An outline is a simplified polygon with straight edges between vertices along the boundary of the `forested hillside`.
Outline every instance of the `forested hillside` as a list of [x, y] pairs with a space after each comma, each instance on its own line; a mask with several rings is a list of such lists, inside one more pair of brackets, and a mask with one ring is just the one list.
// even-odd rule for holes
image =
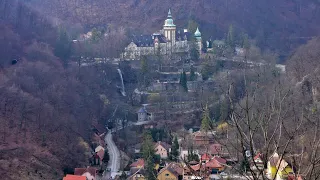
[[[108, 103], [117, 98], [116, 91], [112, 83], [113, 74], [117, 73], [107, 66], [81, 68], [70, 62], [67, 67], [54, 53], [58, 33], [58, 29], [52, 26], [47, 19], [23, 4], [13, 0], [0, 0], [0, 47], [0, 125], [0, 171], [3, 179], [9, 180], [26, 179], [60, 179], [63, 175], [63, 169], [86, 166], [89, 158], [84, 154], [90, 151], [90, 147], [91, 129], [92, 121], [99, 121], [108, 111]], [[102, 73], [103, 68], [108, 69], [103, 75]]]
[[206, 37], [223, 38], [230, 24], [233, 24], [237, 31], [248, 33], [250, 37], [256, 39], [259, 46], [263, 49], [267, 48], [278, 51], [282, 55], [286, 55], [295, 47], [302, 42], [305, 42], [305, 37], [314, 36], [318, 34], [320, 30], [320, 26], [318, 22], [320, 21], [320, 2], [316, 0], [243, 0], [188, 0], [190, 1], [178, 0], [173, 1], [167, 0], [151, 0], [147, 1], [143, 0], [96, 0], [92, 1], [78, 0], [24, 0], [30, 2], [31, 6], [45, 14], [56, 22], [65, 22], [74, 24], [86, 28], [90, 27], [111, 25], [134, 29], [138, 31], [144, 31], [149, 33], [160, 29], [167, 12], [170, 7], [172, 10], [174, 19], [179, 27], [187, 26], [188, 20], [192, 19], [198, 22], [202, 31]]

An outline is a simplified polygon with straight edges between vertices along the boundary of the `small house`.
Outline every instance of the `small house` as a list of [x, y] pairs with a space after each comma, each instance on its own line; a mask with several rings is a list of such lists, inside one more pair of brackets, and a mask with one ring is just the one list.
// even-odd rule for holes
[[276, 151], [270, 158], [267, 164], [267, 175], [269, 179], [274, 179], [275, 175], [276, 177], [277, 169], [277, 163], [280, 159], [278, 154]]
[[145, 163], [144, 160], [145, 159], [138, 159], [138, 160], [134, 162], [129, 166], [132, 168], [144, 168]]
[[290, 176], [294, 176], [294, 172], [292, 168], [288, 162], [284, 159], [282, 159], [277, 162], [278, 171], [276, 176], [276, 180], [287, 180]]
[[73, 175], [67, 174], [66, 177], [63, 178], [63, 180], [86, 180], [86, 177], [84, 176]]
[[158, 141], [160, 142], [157, 142], [154, 146], [155, 154], [159, 155], [161, 158], [162, 159], [167, 159], [169, 154], [171, 151], [171, 146], [168, 144], [164, 142]]
[[182, 180], [183, 176], [183, 169], [180, 164], [176, 163], [170, 163], [165, 167], [161, 169], [157, 176], [157, 179], [160, 180]]
[[86, 168], [75, 168], [74, 173], [74, 175], [81, 176], [85, 176], [87, 180], [96, 180], [97, 173], [98, 169], [92, 167], [88, 167]]
[[132, 175], [127, 178], [129, 180], [146, 180], [145, 175], [146, 173], [144, 169], [142, 168], [138, 169], [136, 169], [135, 172], [132, 172]]

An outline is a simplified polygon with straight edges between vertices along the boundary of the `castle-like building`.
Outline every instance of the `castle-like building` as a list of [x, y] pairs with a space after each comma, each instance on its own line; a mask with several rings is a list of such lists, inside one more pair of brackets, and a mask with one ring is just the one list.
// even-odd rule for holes
[[184, 53], [189, 52], [191, 47], [191, 43], [193, 40], [200, 54], [201, 53], [202, 45], [201, 34], [198, 28], [194, 34], [192, 34], [186, 29], [181, 30], [177, 30], [176, 26], [173, 21], [171, 11], [169, 10], [167, 18], [164, 22], [163, 29], [158, 32], [151, 34], [153, 35], [148, 35], [132, 36], [132, 41], [125, 49], [123, 54], [121, 55], [123, 59], [140, 59], [141, 56], [148, 55], [170, 55], [174, 53]]

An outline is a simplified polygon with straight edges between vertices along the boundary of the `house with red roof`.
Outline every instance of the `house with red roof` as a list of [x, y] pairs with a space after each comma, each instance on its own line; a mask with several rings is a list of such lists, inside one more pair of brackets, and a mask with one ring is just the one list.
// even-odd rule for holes
[[224, 159], [220, 157], [216, 156], [213, 157], [213, 158], [206, 163], [204, 164], [205, 168], [212, 172], [213, 173], [218, 172], [222, 172], [225, 168], [227, 164], [225, 163], [228, 162]]
[[86, 167], [88, 168], [75, 168], [74, 173], [74, 175], [80, 176], [84, 176], [88, 179], [86, 180], [96, 180], [97, 173], [98, 169], [96, 168], [90, 167]]
[[254, 155], [253, 161], [251, 163], [251, 169], [255, 171], [260, 171], [264, 169], [264, 166], [263, 157], [261, 153], [258, 153], [258, 155], [257, 153], [255, 157]]
[[206, 153], [202, 155], [201, 156], [201, 161], [202, 163], [206, 163], [207, 162], [213, 158], [213, 156], [209, 155], [211, 154]]
[[134, 162], [129, 166], [132, 168], [144, 168], [145, 163], [144, 160], [145, 159], [138, 159], [138, 160]]
[[207, 133], [202, 131], [198, 131], [192, 134], [193, 143], [197, 146], [205, 146], [211, 144], [209, 143], [213, 143], [214, 139], [214, 134], [211, 132], [207, 132]]
[[227, 165], [227, 160], [218, 156], [211, 156], [210, 154], [206, 153], [201, 156], [201, 165], [200, 163], [196, 165], [190, 166], [191, 167], [193, 171], [200, 171], [201, 168], [201, 171], [208, 171], [212, 173], [216, 173], [221, 172], [224, 170]]
[[86, 177], [84, 176], [73, 175], [67, 174], [66, 177], [63, 178], [63, 180], [86, 180]]
[[197, 180], [204, 180], [202, 179], [208, 180], [211, 172], [210, 172], [204, 168], [203, 164], [198, 164], [196, 165], [190, 166], [186, 166], [184, 167], [183, 176], [183, 180], [188, 180], [192, 179]]
[[229, 155], [229, 154], [226, 148], [221, 145], [221, 144], [216, 143], [214, 144], [210, 144], [209, 149], [210, 154], [213, 156], [228, 157]]

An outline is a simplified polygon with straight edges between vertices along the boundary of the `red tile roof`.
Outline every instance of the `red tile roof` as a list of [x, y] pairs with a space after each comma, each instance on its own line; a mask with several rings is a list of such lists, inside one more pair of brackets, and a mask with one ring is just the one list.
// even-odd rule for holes
[[213, 159], [211, 160], [204, 165], [206, 168], [222, 168], [223, 167], [217, 160]]
[[220, 144], [211, 144], [209, 148], [212, 155], [213, 153], [215, 155], [216, 154], [220, 154], [222, 151], [222, 145]]
[[254, 157], [254, 160], [257, 160], [259, 157], [262, 161], [262, 155], [263, 154], [259, 153]]
[[69, 175], [65, 175], [67, 176], [62, 179], [64, 180], [86, 180], [86, 177], [85, 176], [71, 175], [67, 174]]
[[206, 153], [201, 156], [201, 160], [209, 160], [213, 157], [209, 154]]
[[90, 173], [93, 177], [97, 177], [96, 176], [98, 169], [91, 167], [87, 167], [89, 168], [75, 168], [74, 173], [74, 175], [78, 175], [80, 176], [87, 172]]
[[200, 164], [195, 165], [191, 166], [190, 167], [195, 171], [196, 171], [200, 170]]
[[137, 161], [132, 163], [130, 166], [131, 167], [143, 167], [145, 163], [144, 160], [145, 159], [138, 159]]
[[226, 164], [226, 162], [228, 161], [223, 158], [216, 156], [215, 155], [213, 159], [215, 160], [221, 164]]

